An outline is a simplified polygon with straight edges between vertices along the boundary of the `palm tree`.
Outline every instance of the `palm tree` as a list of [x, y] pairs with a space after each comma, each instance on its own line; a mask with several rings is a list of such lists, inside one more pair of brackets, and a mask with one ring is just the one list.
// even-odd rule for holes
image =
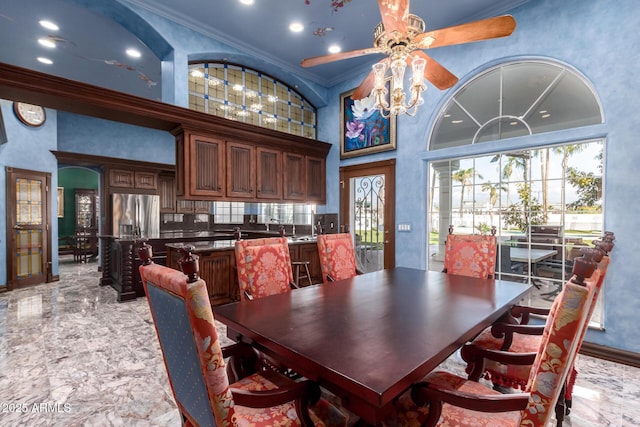
[[490, 182], [482, 183], [481, 191], [489, 191], [489, 199], [491, 207], [490, 214], [491, 221], [491, 225], [493, 225], [493, 210], [495, 206], [499, 199], [499, 191], [508, 191], [508, 188], [503, 185], [499, 183], [494, 184]]
[[584, 150], [587, 144], [573, 144], [571, 145], [564, 145], [553, 149], [555, 153], [562, 154], [562, 175], [563, 179], [561, 180], [562, 184], [561, 193], [561, 205], [565, 207], [565, 177], [567, 173], [568, 161], [570, 156], [574, 154]]
[[463, 215], [463, 209], [464, 197], [465, 187], [469, 192], [470, 188], [468, 186], [472, 185], [474, 176], [480, 179], [484, 179], [481, 175], [476, 172], [474, 168], [468, 168], [466, 169], [461, 169], [457, 171], [452, 174], [452, 178], [456, 181], [460, 182], [462, 186], [461, 188], [460, 205], [460, 219]]

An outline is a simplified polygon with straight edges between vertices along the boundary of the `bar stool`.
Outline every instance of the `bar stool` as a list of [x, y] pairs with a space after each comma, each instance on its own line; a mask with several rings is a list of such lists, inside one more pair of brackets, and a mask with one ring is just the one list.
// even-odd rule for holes
[[[306, 279], [309, 285], [313, 285], [310, 273], [309, 267], [310, 261], [292, 261], [292, 265], [295, 269], [295, 281], [296, 285], [300, 286], [300, 279]], [[301, 268], [305, 268], [303, 272], [301, 272]]]

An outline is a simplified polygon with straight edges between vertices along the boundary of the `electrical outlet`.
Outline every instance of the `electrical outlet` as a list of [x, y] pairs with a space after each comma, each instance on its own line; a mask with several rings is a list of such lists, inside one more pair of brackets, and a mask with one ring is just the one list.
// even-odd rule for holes
[[398, 224], [398, 231], [411, 231], [411, 225], [409, 224]]

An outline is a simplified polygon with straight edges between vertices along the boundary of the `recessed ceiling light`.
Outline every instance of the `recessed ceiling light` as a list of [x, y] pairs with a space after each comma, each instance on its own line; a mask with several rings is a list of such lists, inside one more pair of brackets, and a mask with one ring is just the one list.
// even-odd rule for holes
[[243, 86], [240, 84], [236, 84], [233, 86], [233, 90], [237, 91], [241, 91], [243, 90]]
[[254, 0], [239, 0], [240, 2], [241, 3], [245, 5], [252, 5], [254, 4]]
[[130, 48], [126, 50], [126, 54], [130, 57], [137, 58], [141, 57], [141, 53], [137, 50], [132, 48]]
[[41, 26], [47, 29], [54, 31], [58, 31], [59, 29], [59, 27], [54, 23], [50, 21], [46, 20], [40, 20], [39, 23]]
[[198, 78], [200, 78], [204, 76], [204, 73], [201, 71], [197, 69], [195, 69], [190, 72], [191, 76]]
[[544, 114], [540, 117], [542, 118], [546, 118], [550, 117], [550, 114], [548, 113]]
[[38, 39], [39, 44], [48, 48], [55, 48], [56, 46], [55, 42], [48, 38], [42, 38]]
[[547, 110], [542, 110], [538, 112], [541, 114], [547, 113]]
[[454, 124], [458, 124], [463, 123], [463, 120], [452, 120], [451, 123]]
[[341, 47], [337, 45], [331, 45], [330, 47], [329, 45], [328, 51], [331, 53], [337, 53], [341, 52]]
[[514, 126], [518, 124], [518, 123], [517, 121], [513, 121], [509, 123], [511, 124], [510, 125]]
[[45, 64], [49, 65], [53, 64], [53, 61], [47, 58], [43, 57], [38, 57], [37, 60], [42, 63]]
[[304, 26], [300, 23], [296, 22], [292, 22], [289, 27], [290, 31], [295, 32], [301, 32], [304, 30]]

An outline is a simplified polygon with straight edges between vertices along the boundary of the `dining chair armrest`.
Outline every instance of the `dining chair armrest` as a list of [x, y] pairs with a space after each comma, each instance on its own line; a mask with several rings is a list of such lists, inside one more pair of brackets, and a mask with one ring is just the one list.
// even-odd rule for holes
[[441, 414], [443, 403], [447, 403], [458, 407], [476, 411], [496, 413], [497, 412], [520, 411], [526, 409], [529, 398], [529, 393], [497, 394], [476, 394], [464, 392], [439, 384], [429, 383], [427, 378], [427, 381], [419, 382], [412, 387], [411, 394], [412, 399], [417, 405], [422, 406], [429, 405], [429, 414], [425, 425], [430, 427], [436, 426]]
[[332, 275], [328, 274], [326, 276], [328, 281], [330, 282], [334, 282], [335, 280]]
[[510, 312], [514, 319], [519, 319], [520, 325], [525, 325], [529, 322], [531, 314], [541, 315], [545, 316], [549, 314], [549, 309], [536, 307], [524, 306], [515, 305]]
[[516, 353], [507, 351], [486, 349], [472, 344], [466, 344], [461, 349], [461, 357], [467, 364], [468, 379], [478, 382], [485, 369], [485, 363], [487, 359], [507, 365], [533, 365], [537, 354], [536, 352], [526, 353]]
[[503, 351], [508, 351], [513, 342], [513, 334], [516, 333], [526, 335], [542, 335], [544, 330], [544, 325], [527, 325], [504, 323], [494, 323], [491, 328], [491, 332], [494, 337], [499, 339], [503, 338], [503, 343], [500, 349]]
[[365, 274], [364, 271], [363, 271], [356, 267], [356, 274], [359, 275]]
[[236, 343], [222, 348], [222, 353], [224, 358], [229, 358], [227, 365], [227, 374], [231, 383], [233, 383], [256, 372], [258, 372], [260, 364], [260, 357], [258, 352], [251, 345], [244, 343]]
[[321, 393], [319, 386], [315, 383], [309, 380], [297, 381], [299, 382], [292, 381], [288, 384], [273, 390], [269, 390], [253, 391], [230, 388], [236, 405], [255, 408], [264, 408], [277, 406], [293, 401], [295, 404], [296, 412], [301, 422], [302, 426], [307, 427], [315, 426], [309, 414], [309, 405], [314, 405], [319, 401]]
[[251, 301], [255, 299], [254, 298], [248, 290], [244, 290], [244, 294], [247, 300]]
[[299, 287], [296, 283], [292, 282], [289, 282], [289, 284], [292, 290], [293, 289], [299, 289]]

